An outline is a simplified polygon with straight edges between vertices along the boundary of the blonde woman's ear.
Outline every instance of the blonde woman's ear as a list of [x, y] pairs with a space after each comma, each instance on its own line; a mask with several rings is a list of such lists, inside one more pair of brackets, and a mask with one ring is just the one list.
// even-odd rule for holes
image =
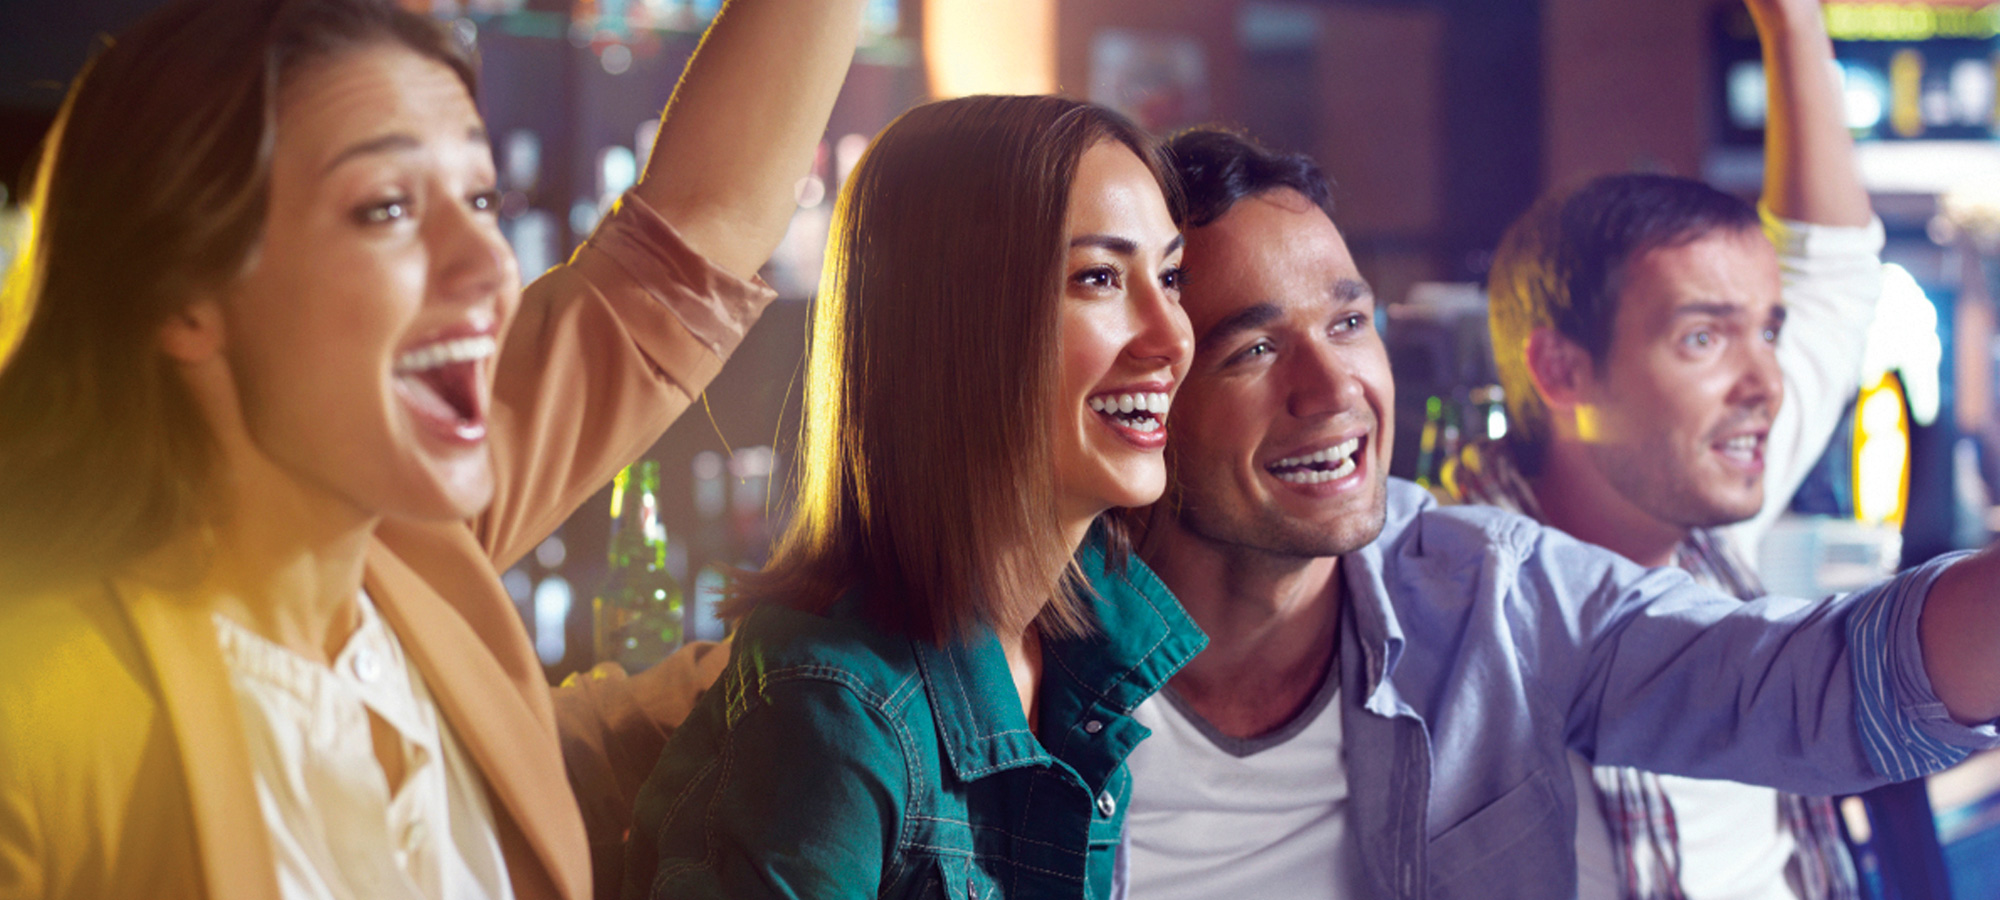
[[204, 297], [193, 301], [172, 315], [162, 324], [159, 334], [160, 348], [171, 358], [180, 363], [193, 364], [207, 362], [219, 356], [224, 348], [224, 326], [220, 302], [214, 298]]

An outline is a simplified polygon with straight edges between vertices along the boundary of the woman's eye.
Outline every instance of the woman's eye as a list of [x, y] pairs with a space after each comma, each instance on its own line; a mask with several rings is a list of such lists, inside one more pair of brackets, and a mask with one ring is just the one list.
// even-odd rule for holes
[[403, 198], [395, 198], [364, 205], [354, 212], [354, 219], [362, 225], [372, 225], [387, 224], [407, 217], [410, 212], [410, 202]]
[[473, 210], [481, 212], [490, 212], [497, 211], [500, 203], [500, 193], [496, 190], [487, 190], [474, 194], [469, 200], [469, 204]]
[[1095, 267], [1078, 273], [1073, 279], [1075, 283], [1085, 287], [1097, 289], [1112, 289], [1118, 287], [1119, 283], [1118, 272], [1108, 267]]
[[1186, 278], [1186, 271], [1184, 267], [1174, 266], [1165, 270], [1160, 277], [1161, 286], [1166, 289], [1177, 291], [1184, 289]]
[[1778, 342], [1781, 332], [1780, 328], [1774, 327], [1763, 329], [1761, 336], [1766, 343], [1774, 345]]

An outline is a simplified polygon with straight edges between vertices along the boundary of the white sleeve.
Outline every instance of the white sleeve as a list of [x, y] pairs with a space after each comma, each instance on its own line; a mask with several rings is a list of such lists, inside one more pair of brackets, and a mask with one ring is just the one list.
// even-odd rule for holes
[[1779, 257], [1787, 315], [1777, 350], [1786, 395], [1767, 442], [1764, 505], [1756, 516], [1723, 531], [1743, 559], [1755, 560], [1758, 541], [1789, 504], [1810, 468], [1821, 456], [1846, 407], [1858, 391], [1865, 341], [1882, 291], [1880, 252], [1885, 236], [1879, 218], [1862, 228], [1811, 224], [1781, 219], [1760, 203], [1760, 216]]

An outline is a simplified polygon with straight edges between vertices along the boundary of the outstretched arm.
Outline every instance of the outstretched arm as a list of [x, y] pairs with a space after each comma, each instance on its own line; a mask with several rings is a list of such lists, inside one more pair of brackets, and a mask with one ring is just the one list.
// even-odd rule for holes
[[1953, 719], [1962, 724], [1982, 724], [2000, 720], [2000, 544], [1994, 544], [1952, 566], [1933, 586], [1919, 622], [1924, 667], [1935, 692]]
[[806, 174], [857, 44], [863, 0], [731, 0], [717, 16], [685, 72], [669, 104], [636, 194], [671, 222], [687, 244], [726, 271], [748, 278], [767, 260], [783, 236], [795, 207], [795, 183]]
[[1764, 204], [1783, 219], [1816, 224], [1859, 227], [1868, 225], [1873, 215], [1855, 163], [1853, 141], [1845, 125], [1841, 91], [1819, 0], [1746, 0], [1760, 37], [1767, 81], [1768, 109], [1765, 150]]

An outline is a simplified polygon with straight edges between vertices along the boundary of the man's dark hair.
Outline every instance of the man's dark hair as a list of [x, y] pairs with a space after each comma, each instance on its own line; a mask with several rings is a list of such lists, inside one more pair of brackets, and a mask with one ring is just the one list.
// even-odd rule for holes
[[1759, 227], [1759, 215], [1749, 203], [1696, 180], [1662, 175], [1620, 174], [1596, 178], [1571, 194], [1544, 197], [1510, 227], [1502, 239], [1488, 277], [1489, 317], [1495, 359], [1512, 419], [1508, 439], [1518, 467], [1528, 476], [1540, 474], [1548, 438], [1548, 413], [1529, 375], [1526, 353], [1528, 338], [1536, 328], [1550, 327], [1585, 350], [1599, 368], [1607, 362], [1617, 308], [1617, 280], [1626, 262], [1654, 249], [1679, 246], [1716, 233], [1754, 231]]
[[1188, 213], [1186, 227], [1201, 227], [1212, 223], [1241, 200], [1281, 188], [1293, 190], [1310, 200], [1332, 219], [1333, 209], [1330, 183], [1314, 162], [1305, 155], [1271, 151], [1238, 133], [1207, 125], [1181, 132], [1165, 145], [1184, 190]]

